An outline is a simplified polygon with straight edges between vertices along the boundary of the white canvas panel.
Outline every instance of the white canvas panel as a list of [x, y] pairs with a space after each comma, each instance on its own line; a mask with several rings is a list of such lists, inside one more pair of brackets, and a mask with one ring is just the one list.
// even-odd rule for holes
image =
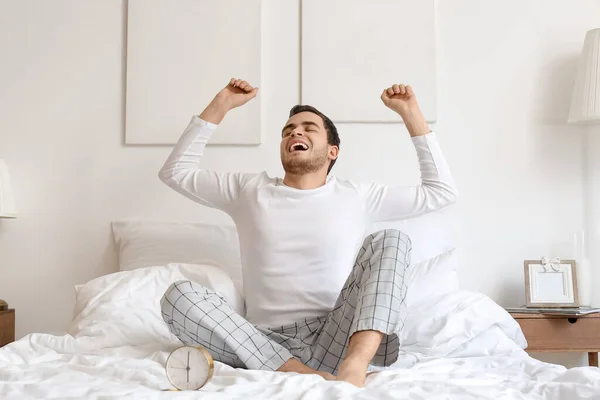
[[[261, 0], [180, 0], [176, 1], [160, 0], [129, 0], [128, 10], [127, 51], [126, 138], [127, 144], [174, 144], [183, 132], [193, 114], [199, 114], [219, 90], [223, 88], [232, 77], [246, 79], [252, 84], [260, 87], [261, 67]], [[229, 113], [209, 144], [260, 144], [260, 101], [258, 97], [249, 103]]]
[[316, 106], [336, 122], [398, 122], [400, 117], [384, 106], [379, 98], [384, 88], [394, 83], [409, 83], [414, 89], [426, 119], [431, 123], [437, 119], [435, 13], [434, 0], [302, 0], [302, 103]]

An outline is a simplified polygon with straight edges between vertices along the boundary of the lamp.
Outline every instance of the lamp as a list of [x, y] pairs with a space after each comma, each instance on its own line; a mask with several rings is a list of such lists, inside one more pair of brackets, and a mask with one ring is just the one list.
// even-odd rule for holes
[[0, 160], [0, 218], [16, 218], [16, 212], [13, 193], [12, 190], [8, 168], [4, 160]]
[[569, 123], [600, 123], [600, 28], [589, 30], [586, 34], [578, 68], [577, 75], [573, 92], [568, 120]]

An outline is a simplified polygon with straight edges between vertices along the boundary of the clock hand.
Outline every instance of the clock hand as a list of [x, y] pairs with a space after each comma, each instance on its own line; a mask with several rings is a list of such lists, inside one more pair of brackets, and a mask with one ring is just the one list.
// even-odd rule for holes
[[190, 356], [190, 352], [188, 350], [187, 366], [186, 371], [187, 369], [187, 383], [189, 383], [189, 374], [190, 370], [189, 363]]

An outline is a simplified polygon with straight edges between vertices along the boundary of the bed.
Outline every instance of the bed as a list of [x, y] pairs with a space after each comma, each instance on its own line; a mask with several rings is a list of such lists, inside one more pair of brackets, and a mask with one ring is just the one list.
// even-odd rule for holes
[[215, 377], [199, 392], [169, 392], [171, 387], [164, 372], [164, 364], [170, 351], [180, 345], [161, 319], [158, 302], [168, 284], [181, 279], [190, 279], [219, 291], [240, 314], [245, 312], [235, 228], [223, 225], [165, 223], [130, 221], [113, 223], [113, 230], [119, 254], [119, 272], [96, 278], [75, 288], [76, 302], [72, 321], [64, 334], [34, 333], [0, 349], [0, 399], [90, 399], [94, 398], [179, 399], [436, 399], [600, 399], [600, 369], [589, 367], [567, 369], [561, 366], [537, 361], [524, 352], [527, 343], [518, 325], [505, 310], [485, 295], [460, 289], [457, 280], [457, 252], [447, 231], [436, 229], [435, 245], [420, 246], [425, 234], [431, 237], [431, 221], [421, 220], [402, 227], [413, 237], [413, 259], [408, 301], [409, 314], [402, 336], [402, 349], [397, 363], [368, 377], [365, 388], [360, 389], [343, 382], [332, 382], [313, 376], [243, 370], [216, 363]]

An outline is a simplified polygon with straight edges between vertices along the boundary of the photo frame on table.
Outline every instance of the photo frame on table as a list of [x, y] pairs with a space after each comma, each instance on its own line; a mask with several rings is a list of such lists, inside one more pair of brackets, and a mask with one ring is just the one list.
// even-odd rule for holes
[[544, 257], [542, 260], [524, 260], [525, 287], [526, 291], [526, 307], [549, 307], [553, 308], [564, 307], [579, 307], [576, 268], [576, 264], [575, 260], [565, 260], [555, 259], [551, 261]]

